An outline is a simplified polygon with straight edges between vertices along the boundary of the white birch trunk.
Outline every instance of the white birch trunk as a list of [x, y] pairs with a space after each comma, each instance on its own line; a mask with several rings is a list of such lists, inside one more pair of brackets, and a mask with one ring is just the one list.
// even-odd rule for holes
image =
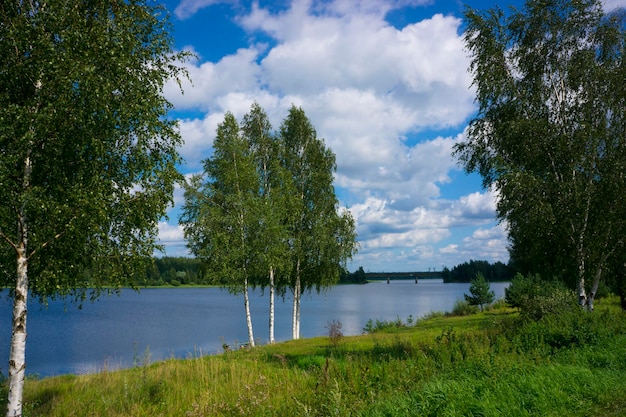
[[296, 269], [296, 281], [293, 290], [294, 297], [293, 301], [292, 324], [292, 337], [294, 340], [299, 339], [300, 333], [300, 306], [301, 292], [300, 269], [300, 262], [298, 259]]
[[26, 330], [27, 311], [28, 281], [27, 275], [28, 263], [25, 253], [25, 242], [22, 242], [18, 248], [17, 273], [17, 285], [15, 290], [12, 325], [12, 334], [10, 348], [9, 365], [8, 372], [9, 388], [7, 410], [7, 416], [22, 416], [22, 406], [26, 364], [25, 360], [26, 340], [27, 335]]
[[297, 321], [297, 312], [298, 292], [297, 294], [298, 288], [298, 283], [296, 282], [293, 289], [293, 298], [292, 319], [292, 339], [296, 340], [298, 335], [297, 333], [297, 329], [296, 325]]
[[273, 267], [270, 267], [269, 276], [269, 343], [271, 344], [275, 343], [275, 290], [274, 275], [274, 271]]
[[292, 324], [292, 337], [294, 340], [299, 339], [300, 331], [300, 306], [301, 290], [301, 286], [299, 270], [297, 270], [296, 275], [297, 273], [296, 280], [293, 290], [294, 297], [293, 301]]
[[[12, 331], [8, 369], [8, 377], [9, 389], [6, 416], [11, 417], [22, 417], [23, 395], [26, 363], [25, 358], [27, 331], [26, 333], [28, 286], [28, 258], [27, 254], [28, 244], [28, 233], [27, 220], [24, 207], [21, 207], [18, 217], [18, 242], [15, 248], [17, 255], [17, 271], [12, 323]], [[27, 156], [24, 166], [24, 190], [29, 188], [32, 169], [32, 161]]]
[[593, 284], [592, 285], [591, 292], [588, 297], [587, 303], [587, 307], [589, 311], [593, 311], [594, 309], [594, 304], [595, 296], [596, 296], [599, 284], [602, 274], [602, 268], [599, 267], [594, 278]]
[[578, 268], [578, 282], [577, 286], [578, 300], [579, 304], [584, 307], [587, 303], [587, 299], [585, 287], [585, 263], [582, 248], [581, 249], [582, 243], [578, 250], [579, 263]]
[[578, 239], [578, 245], [577, 243], [576, 253], [578, 256], [578, 282], [576, 290], [578, 293], [578, 303], [584, 308], [587, 304], [587, 293], [585, 290], [585, 254], [583, 248], [583, 238], [584, 234], [582, 232]]
[[300, 337], [300, 326], [301, 320], [300, 321], [301, 314], [300, 316], [301, 308], [301, 297], [302, 293], [301, 288], [301, 284], [299, 280], [298, 282], [298, 297], [297, 301], [296, 322], [296, 338], [299, 339]]
[[248, 281], [246, 277], [244, 280], [244, 302], [246, 318], [247, 327], [248, 331], [249, 344], [250, 348], [255, 346], [253, 330], [251, 318], [249, 298], [248, 289]]

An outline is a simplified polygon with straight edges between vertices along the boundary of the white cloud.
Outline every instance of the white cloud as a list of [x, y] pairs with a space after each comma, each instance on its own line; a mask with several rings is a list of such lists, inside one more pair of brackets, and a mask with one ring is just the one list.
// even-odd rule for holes
[[460, 209], [463, 214], [463, 217], [476, 219], [477, 218], [490, 219], [494, 218], [496, 207], [496, 198], [494, 194], [490, 192], [480, 193], [482, 192], [475, 192], [465, 196], [461, 197], [459, 201], [460, 205]]
[[479, 228], [463, 240], [466, 252], [465, 256], [466, 260], [473, 259], [479, 260], [508, 259], [508, 253], [506, 249], [508, 242], [505, 224], [500, 224], [487, 229]]
[[223, 0], [181, 0], [179, 4], [174, 11], [175, 15], [180, 19], [186, 19], [192, 16], [199, 10], [206, 7], [217, 4], [224, 3], [228, 3], [233, 1]]
[[603, 3], [604, 9], [606, 12], [614, 10], [618, 8], [626, 8], [626, 0], [603, 0], [602, 3]]
[[182, 242], [184, 238], [184, 234], [182, 226], [173, 226], [165, 222], [159, 222], [158, 227], [159, 225], [159, 240], [162, 242], [172, 243], [173, 242]]
[[260, 52], [256, 47], [238, 49], [235, 54], [226, 56], [216, 63], [208, 62], [188, 62], [184, 66], [189, 75], [189, 79], [182, 80], [183, 94], [175, 81], [170, 81], [165, 87], [164, 92], [166, 96], [178, 110], [195, 109], [205, 111], [215, 110], [216, 104], [216, 99], [233, 93], [242, 92], [251, 93], [257, 91], [260, 68], [257, 61]]

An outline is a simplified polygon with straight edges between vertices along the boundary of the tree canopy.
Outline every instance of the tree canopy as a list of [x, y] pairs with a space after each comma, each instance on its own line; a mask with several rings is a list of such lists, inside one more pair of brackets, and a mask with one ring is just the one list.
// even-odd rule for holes
[[472, 58], [470, 69], [473, 75], [479, 109], [477, 116], [471, 122], [466, 141], [457, 145], [456, 152], [468, 172], [479, 172], [486, 187], [492, 187], [499, 197], [497, 211], [499, 218], [507, 223], [511, 245], [511, 262], [523, 273], [538, 272], [546, 276], [556, 276], [577, 288], [581, 303], [592, 305], [599, 280], [609, 272], [624, 267], [626, 213], [623, 195], [626, 188], [626, 70], [623, 58], [626, 41], [623, 10], [605, 15], [599, 0], [528, 0], [522, 10], [511, 9], [509, 14], [498, 8], [481, 12], [468, 8], [464, 16], [467, 26], [465, 41]]

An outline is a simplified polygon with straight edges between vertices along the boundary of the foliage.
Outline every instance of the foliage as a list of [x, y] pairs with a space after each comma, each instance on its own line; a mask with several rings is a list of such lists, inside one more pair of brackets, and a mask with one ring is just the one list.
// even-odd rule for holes
[[362, 266], [352, 273], [346, 272], [348, 271], [343, 270], [340, 276], [340, 283], [348, 283], [363, 284], [367, 283], [367, 277], [365, 272]]
[[509, 281], [513, 276], [511, 268], [505, 264], [499, 261], [492, 264], [484, 260], [470, 260], [469, 262], [465, 262], [454, 267], [450, 270], [445, 266], [442, 272], [442, 275], [444, 282], [470, 282], [479, 272], [491, 282], [502, 281]]
[[464, 294], [465, 301], [474, 306], [479, 305], [482, 312], [484, 305], [489, 304], [493, 302], [495, 298], [495, 292], [491, 291], [489, 282], [485, 278], [481, 273], [478, 273], [474, 279], [471, 282], [469, 289], [471, 295]]
[[[92, 375], [48, 378], [28, 384], [25, 399], [30, 415], [121, 416], [171, 415], [176, 416], [291, 416], [295, 415], [324, 416], [468, 415], [501, 416], [553, 415], [558, 416], [621, 415], [626, 411], [626, 318], [619, 310], [618, 299], [602, 300], [596, 313], [589, 314], [579, 309], [572, 316], [553, 315], [536, 322], [505, 313], [482, 313], [465, 317], [434, 318], [397, 331], [342, 338], [341, 350], [328, 351], [326, 337], [281, 343], [214, 356], [165, 361], [116, 372], [106, 371]], [[576, 326], [588, 330], [588, 337], [577, 338]]]
[[623, 174], [626, 163], [626, 91], [623, 87], [626, 69], [623, 58], [626, 42], [623, 8], [608, 16], [603, 13], [601, 1], [528, 0], [522, 10], [512, 9], [508, 15], [500, 9], [481, 11], [469, 9], [464, 13], [467, 26], [465, 40], [472, 59], [470, 67], [477, 91], [478, 115], [470, 124], [467, 140], [454, 148], [468, 172], [479, 172], [485, 185], [498, 193], [498, 217], [507, 222], [511, 244], [511, 260], [517, 270], [525, 274], [541, 271], [549, 276], [554, 276], [577, 288], [581, 303], [592, 302], [602, 276], [623, 268], [625, 245], [626, 213], [622, 198], [626, 178]]
[[[143, 274], [143, 269], [132, 267], [138, 258], [150, 258], [153, 254], [158, 221], [171, 201], [174, 184], [182, 178], [175, 168], [180, 158], [175, 148], [182, 142], [175, 122], [166, 118], [170, 105], [161, 94], [161, 87], [168, 79], [183, 75], [175, 63], [185, 60], [186, 54], [173, 54], [169, 23], [162, 7], [146, 5], [143, 1], [132, 2], [91, 1], [77, 5], [69, 2], [54, 1], [43, 4], [38, 2], [3, 2], [0, 8], [0, 48], [3, 58], [0, 65], [0, 148], [3, 156], [0, 162], [0, 233], [2, 241], [0, 261], [6, 274], [0, 275], [2, 286], [15, 287], [15, 248], [18, 242], [16, 213], [22, 213], [28, 223], [29, 289], [36, 296], [64, 295], [74, 292], [81, 299], [82, 289], [123, 284], [130, 274]], [[24, 177], [27, 160], [30, 177]], [[105, 272], [107, 280], [103, 283], [100, 278]]]
[[520, 308], [521, 314], [534, 320], [538, 320], [546, 315], [565, 313], [578, 308], [575, 294], [570, 290], [566, 288], [562, 282], [542, 280], [538, 274], [533, 274], [525, 276], [518, 274], [512, 281], [509, 287], [505, 289], [505, 300], [510, 306]]

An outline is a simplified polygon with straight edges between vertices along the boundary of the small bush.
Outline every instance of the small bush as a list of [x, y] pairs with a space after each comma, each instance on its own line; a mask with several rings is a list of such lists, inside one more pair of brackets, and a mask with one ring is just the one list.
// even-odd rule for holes
[[479, 309], [477, 305], [471, 305], [468, 301], [462, 300], [456, 300], [455, 304], [451, 313], [448, 314], [451, 316], [465, 316], [478, 313]]
[[[398, 317], [397, 319], [392, 321], [376, 320], [369, 319], [364, 328], [363, 327], [363, 332], [368, 334], [402, 328], [407, 327], [407, 324], [405, 323]], [[413, 321], [412, 317], [411, 315], [409, 320]]]
[[505, 291], [505, 300], [510, 306], [519, 308], [523, 316], [534, 320], [538, 320], [549, 314], [562, 314], [573, 310], [578, 307], [577, 300], [575, 293], [567, 288], [560, 282], [548, 280], [542, 280], [538, 274], [525, 276], [518, 274], [512, 281], [510, 286]]
[[492, 311], [505, 310], [508, 306], [504, 298], [500, 298], [488, 306], [487, 307], [487, 311]]
[[[441, 311], [432, 311], [422, 316], [421, 320], [427, 320], [437, 318], [445, 317], [447, 314]], [[410, 324], [411, 323], [407, 322], [408, 323]]]
[[342, 322], [333, 320], [333, 321], [327, 323], [326, 328], [328, 331], [328, 335], [331, 347], [336, 347], [340, 341], [344, 336], [341, 330], [342, 326]]

